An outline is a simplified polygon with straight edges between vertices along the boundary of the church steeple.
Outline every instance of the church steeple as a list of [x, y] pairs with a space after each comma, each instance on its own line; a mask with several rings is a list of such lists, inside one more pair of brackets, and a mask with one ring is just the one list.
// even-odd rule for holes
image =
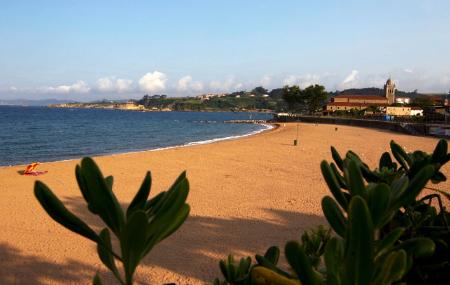
[[384, 86], [384, 91], [386, 99], [387, 98], [389, 106], [395, 103], [395, 85], [390, 76], [389, 78]]

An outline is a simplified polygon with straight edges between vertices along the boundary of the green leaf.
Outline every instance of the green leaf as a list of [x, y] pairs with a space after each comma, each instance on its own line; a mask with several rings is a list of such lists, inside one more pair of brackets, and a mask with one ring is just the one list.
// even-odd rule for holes
[[[173, 201], [177, 199], [179, 189], [181, 188], [185, 188], [189, 189], [188, 180], [187, 182], [186, 176], [186, 172], [182, 172], [170, 188], [165, 193], [158, 202], [153, 205], [152, 213], [156, 214], [161, 211], [164, 212], [168, 209], [167, 208], [171, 207], [173, 203]], [[186, 195], [187, 197], [187, 192]]]
[[409, 184], [409, 180], [408, 176], [404, 175], [399, 178], [395, 179], [391, 184], [391, 201], [396, 201], [399, 197], [403, 195], [403, 194], [406, 190], [407, 189]]
[[314, 272], [311, 264], [302, 247], [295, 241], [291, 241], [286, 244], [285, 249], [285, 255], [287, 260], [289, 264], [295, 272], [302, 283], [310, 285], [316, 285], [320, 284], [318, 279]]
[[157, 218], [158, 222], [148, 227], [149, 237], [146, 248], [144, 252], [146, 254], [152, 249], [154, 245], [166, 238], [176, 231], [184, 222], [187, 218], [189, 214], [190, 210], [190, 205], [185, 204], [177, 211], [171, 211], [170, 214], [161, 217], [155, 218], [155, 221]]
[[342, 237], [344, 237], [346, 232], [347, 223], [346, 219], [342, 213], [342, 212], [337, 204], [331, 197], [327, 196], [325, 196], [322, 200], [322, 208], [325, 216], [328, 222], [335, 232]]
[[431, 161], [435, 163], [442, 163], [445, 158], [447, 154], [448, 149], [447, 142], [445, 139], [441, 139], [436, 146], [434, 151], [432, 155]]
[[83, 158], [81, 162], [81, 174], [84, 178], [85, 185], [89, 193], [89, 204], [90, 208], [95, 209], [94, 213], [99, 215], [102, 219], [111, 229], [117, 236], [120, 234], [120, 230], [123, 226], [124, 222], [124, 215], [122, 209], [115, 196], [107, 184], [99, 168], [91, 158]]
[[100, 242], [97, 243], [97, 251], [100, 258], [100, 259], [103, 263], [114, 275], [119, 281], [123, 283], [121, 279], [121, 277], [116, 266], [113, 254], [112, 253], [113, 251], [111, 242], [111, 238], [109, 232], [107, 228], [104, 228], [100, 233], [99, 238], [100, 236]]
[[105, 182], [108, 188], [112, 191], [114, 179], [113, 176], [109, 176], [105, 178]]
[[131, 280], [132, 282], [132, 277], [136, 268], [140, 261], [144, 256], [144, 249], [146, 245], [147, 236], [148, 220], [147, 216], [144, 211], [138, 210], [133, 212], [125, 225], [120, 238], [121, 242], [121, 248], [124, 267], [126, 274], [126, 281], [128, 285]]
[[408, 155], [403, 149], [403, 148], [392, 140], [390, 143], [390, 145], [392, 153], [396, 159], [405, 170], [408, 170], [410, 165], [412, 165], [412, 161], [410, 157]]
[[89, 211], [90, 211], [95, 214], [98, 214], [98, 212], [96, 212], [95, 208], [93, 208], [91, 203], [92, 199], [91, 200], [91, 195], [88, 188], [87, 188], [84, 176], [82, 174], [81, 167], [78, 165], [76, 165], [75, 170], [75, 174], [77, 182], [78, 185], [83, 197], [85, 200], [87, 202]]
[[376, 285], [380, 285], [391, 284], [399, 280], [406, 274], [407, 270], [407, 256], [404, 250], [399, 251], [391, 252], [384, 261], [381, 265], [381, 269], [378, 273], [374, 280], [371, 284]]
[[148, 230], [148, 234], [149, 238], [146, 246], [145, 253], [148, 253], [153, 247], [157, 243], [170, 235], [182, 225], [186, 219], [190, 211], [189, 205], [185, 204], [186, 199], [189, 192], [189, 184], [184, 173], [181, 174], [182, 179], [177, 179], [176, 183], [172, 186], [170, 190], [161, 197], [152, 209], [152, 216]]
[[380, 241], [379, 242], [377, 246], [377, 250], [376, 259], [392, 249], [392, 248], [397, 241], [405, 231], [405, 229], [403, 228], [396, 228], [391, 231]]
[[394, 250], [398, 250], [402, 249], [405, 250], [408, 255], [411, 255], [415, 257], [415, 258], [420, 257], [425, 257], [433, 255], [433, 254], [435, 250], [435, 243], [429, 238], [421, 237], [417, 237], [419, 238], [413, 238], [409, 239], [394, 247]]
[[327, 271], [327, 284], [337, 285], [341, 284], [341, 280], [340, 276], [342, 271], [341, 268], [343, 263], [344, 247], [341, 240], [333, 236], [326, 245], [324, 255], [324, 259]]
[[360, 168], [358, 166], [355, 161], [351, 160], [350, 160], [347, 165], [348, 166], [344, 168], [344, 177], [346, 178], [350, 193], [354, 196], [355, 195], [359, 195], [364, 198], [367, 197], [367, 194], [364, 183]]
[[384, 152], [381, 157], [380, 160], [379, 164], [379, 168], [380, 172], [383, 168], [386, 168], [391, 169], [393, 165], [391, 157], [389, 153], [388, 152]]
[[127, 217], [129, 217], [136, 209], [144, 210], [147, 202], [148, 197], [150, 193], [152, 179], [151, 181], [151, 173], [148, 171], [146, 174], [139, 190], [136, 194], [129, 206], [127, 210]]
[[267, 268], [275, 272], [288, 278], [292, 278], [292, 276], [288, 273], [280, 269], [275, 265], [277, 264], [272, 263], [269, 259], [265, 257], [260, 255], [256, 255], [255, 258], [257, 262], [259, 265]]
[[271, 246], [271, 247], [267, 249], [266, 253], [264, 255], [265, 258], [270, 262], [275, 265], [278, 263], [280, 252], [279, 248], [276, 246]]
[[347, 209], [348, 205], [348, 202], [344, 195], [338, 182], [333, 172], [330, 167], [326, 161], [322, 161], [321, 164], [321, 168], [322, 174], [329, 188], [331, 193], [332, 193], [336, 200], [343, 209]]
[[394, 203], [392, 207], [393, 209], [401, 207], [409, 204], [415, 201], [416, 198], [420, 193], [426, 185], [434, 173], [435, 169], [433, 165], [427, 165], [418, 172], [413, 178], [404, 192]]
[[228, 279], [229, 274], [228, 271], [228, 267], [225, 261], [224, 260], [220, 260], [219, 262], [219, 266], [223, 276], [224, 276], [227, 281]]
[[337, 150], [332, 146], [331, 145], [331, 149], [332, 157], [336, 164], [342, 172], [344, 164], [342, 159]]
[[445, 182], [447, 179], [445, 175], [441, 172], [440, 171], [436, 171], [432, 177], [431, 176], [431, 180], [433, 184], [437, 184], [443, 182]]
[[348, 189], [348, 188], [345, 181], [344, 177], [340, 174], [335, 164], [333, 163], [331, 163], [330, 166], [333, 173], [335, 177], [338, 182], [340, 187], [344, 189]]
[[368, 199], [367, 201], [372, 219], [375, 228], [380, 228], [384, 225], [381, 223], [386, 221], [382, 218], [384, 218], [389, 205], [390, 197], [390, 191], [389, 186], [383, 183], [374, 185], [374, 187], [369, 187], [368, 194]]
[[346, 254], [344, 268], [346, 278], [343, 281], [344, 284], [369, 284], [373, 273], [373, 242], [374, 230], [372, 221], [369, 210], [363, 198], [359, 196], [354, 196], [351, 201], [349, 207], [348, 226], [346, 238]]
[[34, 193], [37, 199], [41, 205], [51, 218], [66, 228], [87, 238], [95, 242], [99, 241], [98, 235], [85, 223], [68, 210], [63, 204], [52, 192], [45, 184], [40, 181], [35, 181]]

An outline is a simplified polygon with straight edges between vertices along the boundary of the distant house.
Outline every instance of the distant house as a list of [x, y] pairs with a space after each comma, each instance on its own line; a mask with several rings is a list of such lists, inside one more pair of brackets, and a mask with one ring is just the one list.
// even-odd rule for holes
[[423, 114], [424, 110], [422, 108], [418, 107], [411, 107], [411, 116], [421, 116], [425, 115]]
[[407, 97], [399, 97], [395, 98], [395, 103], [402, 104], [410, 104], [411, 102], [411, 98]]
[[207, 93], [209, 94], [204, 94], [196, 96], [196, 98], [202, 100], [202, 101], [204, 100], [208, 100], [215, 97], [223, 97], [227, 95], [226, 93]]
[[423, 109], [421, 109], [420, 107], [416, 107], [396, 106], [387, 106], [386, 109], [386, 115], [394, 116], [423, 116]]
[[385, 107], [391, 105], [395, 103], [395, 85], [393, 81], [389, 78], [384, 86], [384, 96], [368, 95], [338, 95], [332, 98], [330, 103], [327, 104], [324, 108], [324, 113], [328, 114], [337, 111], [348, 111], [354, 109], [358, 110], [362, 110], [366, 109], [371, 106], [381, 107]]

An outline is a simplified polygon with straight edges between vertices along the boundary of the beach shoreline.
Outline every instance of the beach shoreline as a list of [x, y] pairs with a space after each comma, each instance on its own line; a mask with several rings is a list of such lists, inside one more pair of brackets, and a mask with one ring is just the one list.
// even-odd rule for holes
[[[211, 144], [230, 140], [235, 140], [251, 136], [254, 136], [262, 133], [271, 131], [279, 127], [280, 123], [263, 123], [265, 124], [258, 123], [258, 125], [266, 126], [265, 128], [255, 131], [250, 132], [242, 135], [236, 135], [200, 141], [195, 141], [184, 144], [164, 147], [153, 148], [141, 150], [129, 151], [90, 155], [90, 157], [96, 158], [100, 157], [109, 156], [114, 156], [119, 155], [146, 152], [151, 152], [172, 149], [189, 147], [197, 145]], [[40, 164], [54, 163], [72, 161], [77, 160], [77, 161], [83, 158], [83, 156], [75, 158], [65, 159], [50, 161], [39, 161]], [[0, 169], [4, 168], [17, 167], [24, 167], [28, 164], [14, 164], [12, 165], [0, 165]], [[30, 161], [31, 164], [34, 161]]]
[[[331, 161], [330, 146], [335, 146], [342, 155], [351, 148], [372, 168], [376, 167], [382, 153], [388, 150], [391, 138], [410, 151], [418, 149], [431, 152], [438, 141], [434, 138], [410, 136], [386, 131], [345, 126], [299, 123], [298, 145], [294, 147], [293, 140], [297, 138], [297, 123], [287, 123], [255, 135], [212, 143], [154, 151], [146, 151], [94, 157], [104, 175], [114, 175], [114, 192], [123, 207], [129, 204], [140, 185], [147, 170], [152, 170], [153, 184], [150, 197], [168, 188], [182, 171], [186, 170], [190, 185], [188, 201], [192, 210], [186, 222], [175, 234], [156, 246], [137, 270], [136, 281], [141, 284], [174, 282], [178, 284], [203, 284], [221, 276], [217, 262], [232, 252], [237, 258], [262, 253], [270, 246], [275, 245], [282, 247], [287, 240], [299, 239], [302, 232], [317, 225], [326, 223], [320, 205], [321, 198], [329, 193], [320, 172], [320, 162], [324, 159]], [[48, 185], [70, 210], [83, 219], [97, 232], [104, 227], [97, 217], [88, 212], [74, 176], [74, 169], [79, 160], [44, 163], [38, 170], [47, 170], [47, 174], [36, 177], [22, 176], [17, 173], [22, 166], [0, 168], [0, 214], [5, 218], [0, 220], [0, 254], [4, 261], [0, 263], [0, 280], [4, 284], [89, 284], [97, 270], [106, 284], [112, 283], [112, 278], [99, 260], [93, 243], [65, 229], [49, 218], [33, 196], [33, 184], [38, 179]], [[448, 181], [438, 185], [440, 190], [450, 190], [450, 185]], [[450, 167], [446, 166], [442, 171], [449, 176]]]

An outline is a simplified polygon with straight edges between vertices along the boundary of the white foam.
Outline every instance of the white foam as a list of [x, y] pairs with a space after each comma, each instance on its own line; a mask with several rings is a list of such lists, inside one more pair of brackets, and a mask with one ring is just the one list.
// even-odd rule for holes
[[[90, 155], [90, 157], [94, 157], [113, 156], [117, 155], [137, 153], [158, 151], [172, 149], [177, 148], [181, 148], [198, 145], [208, 144], [217, 142], [222, 141], [231, 140], [251, 136], [274, 128], [274, 125], [266, 124], [258, 124], [265, 128], [241, 135], [238, 135], [225, 137], [206, 140], [201, 141], [197, 141], [186, 143], [182, 145], [169, 146], [151, 149], [144, 150], [130, 151], [111, 153], [94, 155]], [[73, 158], [50, 161], [40, 162], [43, 163], [54, 163], [65, 162], [69, 161], [80, 160], [82, 157], [78, 158]], [[15, 166], [21, 166], [20, 165], [10, 165], [8, 167]], [[7, 167], [7, 166], [0, 166], [0, 168]]]

